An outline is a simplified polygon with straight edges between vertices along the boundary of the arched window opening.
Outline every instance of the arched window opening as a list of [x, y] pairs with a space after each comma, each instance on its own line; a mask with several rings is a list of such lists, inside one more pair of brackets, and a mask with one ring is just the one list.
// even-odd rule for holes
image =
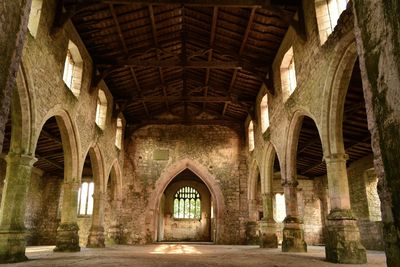
[[94, 187], [94, 182], [83, 182], [80, 188], [79, 187], [78, 198], [78, 215], [83, 216], [87, 216], [92, 215], [93, 211], [93, 207], [94, 199], [93, 201]]
[[28, 29], [31, 34], [35, 39], [36, 37], [39, 25], [41, 15], [41, 11], [43, 2], [42, 0], [32, 0], [31, 9], [29, 16], [28, 25]]
[[78, 97], [80, 93], [82, 79], [83, 65], [83, 61], [76, 45], [71, 41], [69, 41], [67, 53], [65, 61], [63, 77], [63, 81], [76, 97]]
[[269, 125], [269, 121], [268, 104], [268, 96], [266, 93], [265, 95], [262, 99], [260, 107], [261, 113], [261, 123], [262, 133], [263, 133], [268, 129]]
[[278, 222], [283, 222], [284, 218], [285, 220], [286, 214], [285, 198], [284, 194], [280, 194], [278, 193], [276, 194], [275, 195], [275, 220]]
[[106, 123], [107, 105], [107, 99], [105, 94], [103, 90], [99, 89], [98, 94], [96, 110], [96, 117], [95, 121], [97, 125], [98, 126], [102, 129], [104, 129]]
[[186, 186], [188, 187], [183, 187], [177, 191], [174, 197], [174, 218], [181, 219], [201, 219], [201, 205], [200, 194], [194, 188]]
[[122, 147], [122, 137], [123, 129], [122, 120], [119, 116], [117, 119], [117, 124], [115, 142], [115, 146], [119, 149], [123, 148]]
[[315, 3], [316, 15], [319, 32], [320, 40], [322, 46], [328, 38], [328, 37], [333, 31], [336, 25], [341, 14], [346, 8], [349, 0], [316, 0]]
[[286, 99], [292, 94], [295, 89], [297, 85], [295, 67], [294, 58], [293, 47], [291, 47], [285, 54], [282, 61], [280, 69], [281, 77], [282, 92]]
[[254, 140], [254, 128], [253, 121], [250, 121], [248, 128], [248, 135], [249, 147], [249, 151], [253, 151], [255, 147]]

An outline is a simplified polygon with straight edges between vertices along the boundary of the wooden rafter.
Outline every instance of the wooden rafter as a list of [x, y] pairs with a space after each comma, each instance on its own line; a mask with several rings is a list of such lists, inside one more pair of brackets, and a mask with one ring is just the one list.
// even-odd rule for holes
[[[153, 39], [153, 40], [155, 47], [159, 47], [159, 43], [158, 42], [156, 24], [154, 14], [153, 6], [151, 5], [148, 6], [150, 16]], [[161, 67], [158, 67], [159, 77], [160, 77], [160, 81], [163, 85], [165, 83], [164, 78], [163, 72]], [[158, 50], [156, 50], [157, 58], [158, 61], [160, 61], [160, 51]], [[165, 86], [162, 87], [164, 97], [168, 96], [167, 95]], [[165, 100], [165, 104], [168, 111], [170, 111], [169, 105], [167, 100]]]
[[[253, 7], [250, 14], [245, 32], [241, 45], [239, 52], [239, 57], [242, 55], [247, 43], [248, 37], [250, 33], [253, 23], [253, 21], [255, 16], [256, 8]], [[229, 86], [228, 93], [229, 94], [231, 94], [233, 88], [235, 83], [238, 72], [238, 69], [235, 69], [233, 72], [232, 78]], [[227, 102], [226, 102], [223, 109], [222, 114], [224, 116], [228, 107], [229, 103]]]
[[[118, 21], [117, 16], [115, 12], [113, 4], [110, 3], [109, 6], [113, 19], [114, 22], [116, 26], [120, 40], [124, 50], [125, 54], [128, 56], [129, 53], [128, 50], [121, 28]], [[129, 66], [130, 71], [133, 79], [134, 79], [136, 87], [141, 95], [141, 90], [139, 84], [132, 66]], [[150, 115], [147, 107], [145, 103], [143, 102], [142, 102], [147, 116], [150, 117]]]
[[167, 100], [167, 101], [172, 102], [195, 102], [214, 103], [218, 103], [222, 102], [223, 103], [225, 102], [237, 104], [244, 103], [250, 103], [254, 101], [252, 98], [237, 98], [230, 96], [165, 96], [167, 97], [161, 96], [146, 96], [144, 97], [132, 99], [132, 102], [142, 102], [157, 103], [161, 103]]
[[[210, 42], [210, 46], [211, 48], [208, 55], [208, 62], [211, 62], [213, 57], [213, 51], [216, 32], [217, 23], [218, 17], [218, 7], [214, 7], [213, 10], [212, 22], [211, 27]], [[208, 86], [210, 75], [210, 73], [211, 69], [209, 68], [206, 69], [205, 82], [206, 88], [204, 91], [204, 96], [206, 97], [208, 93]], [[206, 107], [206, 103], [203, 103], [203, 109], [204, 111]]]

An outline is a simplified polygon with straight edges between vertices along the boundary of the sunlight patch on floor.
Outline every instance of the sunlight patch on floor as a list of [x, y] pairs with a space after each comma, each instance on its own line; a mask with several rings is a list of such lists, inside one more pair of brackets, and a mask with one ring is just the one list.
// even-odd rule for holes
[[189, 245], [173, 244], [162, 244], [164, 245], [159, 245], [149, 254], [203, 254], [199, 251], [194, 247]]
[[26, 251], [27, 253], [38, 252], [49, 252], [53, 251], [54, 247], [55, 246], [33, 246], [31, 247], [26, 247]]

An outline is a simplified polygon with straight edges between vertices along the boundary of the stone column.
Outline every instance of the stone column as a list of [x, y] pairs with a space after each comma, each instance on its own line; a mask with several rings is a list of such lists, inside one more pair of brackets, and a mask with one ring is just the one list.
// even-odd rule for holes
[[277, 228], [276, 223], [273, 217], [273, 193], [264, 193], [262, 195], [264, 216], [260, 222], [260, 247], [265, 248], [278, 248], [278, 240], [276, 232]]
[[359, 231], [356, 218], [352, 214], [350, 206], [350, 199], [346, 165], [347, 155], [343, 153], [344, 154], [333, 154], [325, 158], [327, 167], [328, 185], [331, 207], [331, 211], [327, 218], [327, 234], [325, 250], [327, 260], [336, 263], [347, 263], [351, 264], [360, 263], [366, 263], [367, 260], [365, 248], [361, 244]]
[[120, 212], [122, 204], [122, 200], [118, 199], [117, 199], [113, 201], [115, 203], [111, 203], [111, 210], [112, 222], [107, 232], [107, 235], [111, 242], [115, 243], [116, 244], [122, 244], [123, 242], [121, 234], [121, 224], [119, 216], [117, 214]]
[[57, 230], [56, 245], [54, 252], [73, 252], [80, 251], [79, 240], [79, 233], [78, 235], [79, 228], [77, 222], [77, 214], [78, 192], [80, 184], [76, 181], [67, 181], [63, 183], [63, 200], [62, 207], [61, 222]]
[[282, 184], [284, 188], [286, 209], [287, 216], [284, 220], [283, 238], [282, 247], [283, 252], [307, 252], [307, 246], [304, 240], [304, 232], [302, 226], [302, 222], [299, 217], [298, 212], [297, 193], [297, 189], [298, 181], [287, 181]]
[[26, 244], [25, 237], [25, 228], [24, 221], [26, 205], [26, 198], [33, 165], [36, 160], [38, 160], [30, 155], [24, 155], [9, 153], [6, 158], [7, 164], [6, 175], [2, 198], [0, 214], [0, 263], [13, 262], [17, 262], [27, 260], [25, 253], [25, 248]]
[[23, 48], [27, 29], [29, 13], [31, 5], [31, 0], [14, 0], [12, 1], [2, 1], [0, 5], [0, 88], [0, 152], [2, 149], [5, 125], [7, 121], [11, 103], [12, 90], [14, 89], [15, 85], [16, 77], [21, 58]]
[[258, 221], [258, 217], [257, 200], [255, 199], [250, 199], [249, 201], [248, 199], [249, 220], [246, 224], [246, 232], [245, 230], [246, 236], [246, 244], [250, 245], [254, 245], [259, 243], [259, 237], [258, 228], [259, 230]]
[[105, 247], [104, 226], [104, 208], [105, 194], [102, 192], [96, 192], [93, 197], [94, 201], [94, 204], [92, 218], [92, 224], [88, 238], [87, 247], [94, 248], [101, 248]]
[[399, 17], [400, 1], [374, 0], [353, 0], [354, 30], [359, 58], [368, 122], [368, 127], [371, 133], [371, 142], [374, 155], [374, 163], [375, 171], [378, 177], [378, 192], [381, 203], [383, 230], [383, 235], [385, 244], [386, 262], [388, 267], [400, 267], [400, 199], [400, 185], [399, 181], [400, 173], [399, 161], [400, 141], [400, 124], [398, 118], [400, 118], [400, 111], [398, 107], [400, 100], [399, 88], [400, 80], [400, 59]]

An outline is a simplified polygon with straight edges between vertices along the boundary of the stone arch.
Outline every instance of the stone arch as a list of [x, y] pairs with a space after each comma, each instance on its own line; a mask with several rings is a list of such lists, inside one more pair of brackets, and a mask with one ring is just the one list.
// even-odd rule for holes
[[104, 186], [106, 191], [110, 175], [116, 184], [116, 195], [117, 199], [121, 200], [122, 198], [122, 172], [119, 163], [117, 159], [115, 159], [110, 168], [108, 172], [107, 171], [108, 174], [105, 179], [105, 184]]
[[38, 129], [39, 129], [34, 139], [34, 148], [35, 150], [39, 137], [40, 133], [44, 125], [48, 119], [54, 116], [56, 119], [60, 132], [64, 155], [64, 182], [80, 182], [79, 163], [79, 159], [81, 154], [80, 151], [78, 132], [75, 125], [68, 112], [57, 105], [50, 110], [47, 113], [43, 118]]
[[343, 112], [346, 95], [353, 68], [358, 56], [353, 33], [348, 33], [335, 49], [337, 52], [338, 56], [333, 59], [330, 65], [324, 90], [324, 102], [322, 124], [322, 134], [328, 145], [325, 150], [324, 156], [339, 153], [345, 153], [342, 131], [343, 119]]
[[[288, 134], [286, 151], [285, 160], [285, 167], [286, 175], [281, 177], [285, 177], [286, 182], [295, 182], [297, 179], [296, 160], [297, 162], [297, 146], [302, 125], [303, 119], [304, 117], [308, 117], [313, 120], [317, 128], [318, 132], [320, 138], [323, 151], [324, 152], [327, 146], [324, 141], [324, 140], [321, 136], [321, 131], [316, 122], [315, 118], [309, 113], [303, 110], [298, 110], [294, 112], [294, 113], [288, 129]], [[283, 170], [281, 167], [281, 172]]]
[[16, 90], [13, 91], [12, 105], [11, 109], [12, 129], [10, 149], [13, 153], [30, 154], [34, 154], [34, 145], [32, 141], [32, 137], [34, 129], [35, 111], [35, 100], [33, 90], [30, 89], [33, 85], [29, 75], [29, 68], [25, 68], [25, 63], [21, 62], [19, 70], [17, 74], [16, 86]]
[[85, 154], [85, 156], [80, 167], [80, 174], [83, 171], [85, 158], [89, 155], [90, 157], [91, 164], [93, 175], [93, 180], [98, 189], [100, 189], [100, 192], [105, 192], [105, 173], [104, 162], [102, 154], [97, 144], [92, 144], [88, 149], [88, 150]]
[[223, 216], [225, 209], [224, 197], [220, 188], [214, 176], [208, 171], [206, 167], [195, 161], [187, 158], [185, 158], [166, 168], [162, 173], [156, 183], [153, 192], [150, 197], [149, 206], [150, 208], [146, 214], [145, 222], [148, 226], [147, 230], [152, 240], [157, 240], [157, 226], [161, 197], [166, 188], [177, 175], [186, 169], [188, 169], [198, 176], [205, 184], [210, 192], [216, 204], [216, 238], [214, 242], [218, 243], [219, 236], [223, 231]]
[[277, 156], [279, 161], [279, 156], [277, 155], [276, 150], [274, 146], [271, 142], [268, 142], [265, 149], [264, 149], [262, 158], [263, 162], [261, 172], [261, 184], [262, 188], [261, 192], [264, 193], [271, 193], [272, 191], [272, 182], [274, 171], [274, 165], [275, 159]]
[[248, 200], [253, 200], [256, 198], [257, 188], [257, 180], [259, 175], [261, 175], [260, 169], [258, 164], [256, 160], [253, 160], [251, 164], [249, 172], [248, 187]]

